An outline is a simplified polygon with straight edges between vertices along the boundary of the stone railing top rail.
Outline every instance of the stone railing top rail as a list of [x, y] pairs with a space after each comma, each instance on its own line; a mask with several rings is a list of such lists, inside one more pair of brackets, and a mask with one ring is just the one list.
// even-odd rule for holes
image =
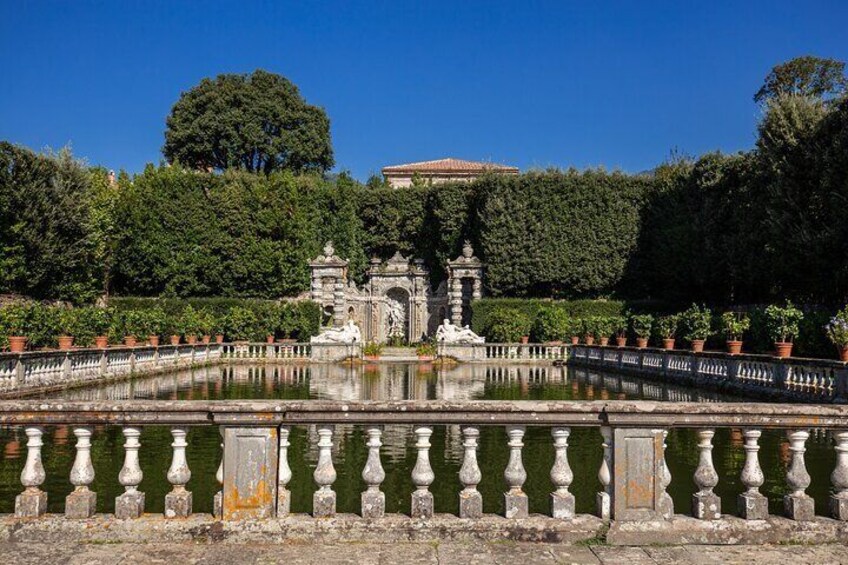
[[315, 400], [191, 401], [71, 402], [54, 401], [14, 400], [0, 402], [0, 424], [13, 425], [69, 424], [212, 425], [273, 426], [284, 423], [472, 424], [479, 425], [501, 425], [506, 424], [641, 427], [705, 427], [716, 426], [774, 428], [848, 428], [848, 406], [759, 403], [693, 403], [634, 401], [373, 401], [348, 402]]
[[574, 345], [568, 344], [572, 348], [599, 349], [614, 351], [629, 351], [639, 353], [649, 352], [658, 354], [687, 355], [697, 356], [703, 358], [713, 358], [730, 359], [738, 361], [756, 361], [773, 363], [816, 366], [824, 366], [842, 368], [848, 367], [848, 363], [833, 359], [794, 357], [783, 358], [765, 354], [753, 354], [749, 353], [731, 354], [719, 351], [711, 351], [695, 352], [683, 349], [673, 349], [669, 350], [651, 347], [641, 348], [630, 346], [618, 346], [611, 344], [606, 346], [581, 344]]
[[92, 347], [88, 348], [76, 347], [67, 350], [53, 349], [33, 350], [22, 352], [0, 352], [0, 361], [7, 359], [26, 359], [55, 356], [78, 355], [92, 353], [100, 353], [104, 352], [115, 353], [128, 352], [126, 353], [148, 350], [161, 350], [217, 347], [223, 345], [215, 343], [205, 344], [200, 343], [192, 344], [188, 344], [183, 343], [177, 345], [165, 344], [161, 344], [157, 346], [145, 345], [128, 346], [122, 345], [111, 345], [106, 348], [100, 348]]

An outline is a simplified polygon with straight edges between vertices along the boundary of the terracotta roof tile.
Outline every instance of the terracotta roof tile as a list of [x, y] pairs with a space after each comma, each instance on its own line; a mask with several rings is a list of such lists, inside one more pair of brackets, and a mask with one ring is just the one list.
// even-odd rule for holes
[[518, 173], [518, 168], [495, 163], [479, 162], [470, 161], [452, 158], [445, 158], [441, 159], [410, 163], [383, 167], [382, 172], [385, 173], [425, 172], [434, 173], [466, 173], [490, 171], [509, 172]]

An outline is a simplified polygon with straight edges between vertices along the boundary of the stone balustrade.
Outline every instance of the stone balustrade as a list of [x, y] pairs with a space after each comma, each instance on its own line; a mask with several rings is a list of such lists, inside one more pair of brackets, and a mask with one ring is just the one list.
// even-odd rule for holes
[[172, 345], [124, 347], [112, 347], [104, 349], [80, 349], [15, 353], [0, 353], [0, 395], [84, 385], [93, 382], [144, 374], [157, 374], [177, 369], [216, 362], [221, 358], [223, 345], [217, 344]]
[[521, 363], [544, 362], [553, 362], [564, 361], [568, 359], [568, 345], [560, 345], [531, 343], [525, 344], [509, 343], [456, 344], [450, 343], [439, 343], [437, 349], [438, 355], [442, 357], [448, 357], [465, 362], [514, 362]]
[[311, 360], [312, 350], [311, 344], [307, 343], [259, 343], [238, 342], [223, 344], [221, 358], [229, 360], [266, 361], [279, 361], [298, 360], [307, 361]]
[[646, 348], [581, 345], [569, 346], [569, 364], [665, 380], [702, 388], [731, 391], [767, 398], [798, 400], [817, 402], [846, 402], [848, 398], [848, 364], [838, 361], [797, 358], [778, 358], [773, 356], [744, 354], [734, 355], [718, 352], [693, 353], [689, 351]]
[[[523, 463], [523, 438], [529, 425], [550, 428], [553, 458], [548, 528], [559, 531], [573, 522], [586, 525], [575, 512], [572, 465], [586, 464], [570, 458], [568, 441], [573, 427], [598, 427], [601, 431], [603, 455], [595, 484], [578, 486], [597, 490], [595, 519], [618, 524], [625, 537], [642, 523], [647, 536], [686, 525], [702, 533], [750, 530], [762, 532], [764, 519], [774, 526], [765, 495], [759, 492], [765, 477], [758, 458], [760, 436], [764, 429], [785, 429], [791, 457], [785, 473], [787, 492], [783, 499], [783, 523], [804, 523], [808, 535], [815, 528], [833, 528], [848, 520], [848, 410], [841, 406], [752, 403], [684, 403], [637, 401], [472, 401], [461, 403], [438, 401], [344, 402], [316, 401], [216, 401], [50, 402], [0, 401], [0, 425], [22, 425], [28, 438], [27, 455], [21, 475], [22, 490], [15, 502], [16, 518], [39, 518], [46, 513], [47, 495], [41, 488], [46, 479], [41, 440], [46, 426], [70, 425], [75, 436], [77, 453], [68, 478], [74, 489], [64, 501], [67, 518], [90, 518], [95, 512], [97, 493], [90, 489], [97, 471], [91, 460], [92, 431], [110, 425], [121, 426], [125, 440], [125, 462], [116, 480], [126, 489], [115, 501], [115, 519], [130, 520], [144, 515], [145, 493], [139, 490], [142, 479], [139, 437], [142, 426], [169, 426], [173, 437], [171, 465], [165, 478], [172, 488], [165, 496], [165, 520], [192, 516], [192, 493], [185, 487], [192, 475], [185, 454], [192, 449], [186, 433], [193, 426], [218, 425], [223, 439], [223, 456], [215, 479], [222, 486], [214, 501], [214, 515], [224, 521], [281, 519], [290, 515], [289, 436], [292, 426], [316, 425], [318, 458], [314, 473], [313, 518], [330, 518], [336, 515], [334, 427], [341, 424], [363, 426], [368, 456], [362, 471], [361, 517], [369, 522], [385, 519], [384, 471], [380, 457], [384, 427], [399, 424], [413, 425], [417, 458], [412, 473], [411, 520], [434, 519], [434, 498], [429, 485], [453, 478], [436, 476], [430, 462], [430, 438], [436, 426], [461, 426], [463, 457], [459, 478], [463, 488], [455, 494], [458, 519], [484, 519], [481, 481], [503, 480], [504, 519], [516, 524], [531, 518], [524, 486], [528, 476]], [[812, 481], [804, 463], [805, 445], [812, 427], [832, 431], [836, 453], [828, 518], [815, 515], [814, 500], [805, 492]], [[716, 427], [742, 429], [744, 460], [740, 480], [745, 490], [737, 494], [737, 508], [723, 508], [714, 488], [721, 482], [711, 459]], [[666, 437], [671, 428], [697, 429], [699, 461], [692, 477], [673, 477], [666, 461]], [[478, 462], [480, 429], [497, 425], [506, 429], [509, 455], [501, 479], [482, 475]], [[674, 508], [667, 490], [672, 481], [692, 481], [691, 509]]]

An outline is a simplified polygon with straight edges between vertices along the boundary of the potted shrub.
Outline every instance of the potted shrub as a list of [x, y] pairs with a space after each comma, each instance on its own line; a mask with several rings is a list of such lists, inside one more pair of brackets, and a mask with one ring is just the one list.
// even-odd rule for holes
[[743, 343], [742, 339], [743, 335], [750, 327], [750, 317], [743, 313], [729, 312], [724, 312], [721, 317], [722, 326], [726, 339], [727, 352], [731, 354], [741, 354]]
[[148, 342], [151, 346], [158, 347], [160, 342], [160, 335], [166, 331], [167, 319], [166, 313], [159, 307], [156, 307], [143, 312], [145, 320], [145, 328], [147, 335]]
[[58, 350], [68, 350], [72, 349], [74, 341], [74, 337], [77, 333], [78, 327], [77, 313], [76, 309], [68, 307], [63, 307], [58, 310], [56, 318], [56, 331], [58, 334], [56, 338]]
[[653, 326], [654, 318], [651, 314], [643, 314], [641, 315], [635, 315], [631, 316], [631, 327], [633, 332], [636, 337], [637, 348], [643, 348], [647, 347]]
[[201, 336], [201, 343], [205, 344], [209, 344], [211, 340], [211, 336], [214, 330], [215, 322], [214, 316], [211, 311], [205, 308], [200, 308], [197, 313], [198, 325], [198, 329]]
[[426, 341], [419, 343], [416, 347], [416, 354], [419, 360], [424, 361], [431, 361], [435, 358], [436, 352], [436, 347], [432, 342]]
[[366, 360], [378, 360], [383, 349], [383, 345], [375, 342], [368, 342], [363, 348], [363, 354]]
[[766, 321], [770, 336], [774, 340], [775, 350], [775, 355], [780, 358], [790, 357], [792, 352], [793, 342], [799, 332], [799, 325], [803, 318], [803, 313], [798, 309], [788, 300], [784, 306], [771, 305], [767, 307], [765, 311]]
[[834, 344], [837, 348], [840, 360], [844, 362], [848, 362], [848, 304], [843, 309], [836, 314], [825, 327], [828, 337]]
[[680, 315], [680, 320], [684, 333], [684, 338], [689, 341], [693, 352], [703, 352], [706, 339], [712, 334], [712, 313], [710, 309], [694, 304]]
[[489, 318], [486, 334], [492, 342], [499, 343], [515, 343], [528, 334], [530, 329], [530, 321], [527, 315], [520, 310], [513, 308], [500, 308], [493, 311]]
[[595, 320], [595, 326], [596, 332], [595, 337], [598, 338], [600, 346], [607, 346], [609, 342], [610, 336], [614, 330], [614, 324], [611, 318], [607, 317], [597, 317]]
[[220, 344], [224, 343], [224, 321], [223, 317], [217, 314], [212, 314], [212, 331], [214, 338], [215, 343]]
[[594, 345], [595, 336], [597, 329], [597, 318], [593, 317], [587, 317], [582, 322], [582, 329], [584, 340], [585, 345]]
[[262, 331], [259, 325], [259, 321], [254, 311], [248, 308], [238, 306], [234, 306], [228, 312], [224, 319], [224, 333], [232, 341], [249, 341], [255, 339], [257, 335]]
[[96, 348], [103, 349], [108, 348], [111, 321], [115, 314], [112, 309], [89, 306], [80, 308], [77, 313], [78, 323], [77, 335], [75, 336], [77, 344], [85, 346], [89, 346], [93, 343]]
[[23, 352], [26, 348], [27, 343], [32, 327], [32, 309], [28, 304], [17, 302], [8, 305], [0, 309], [0, 335], [5, 336], [10, 352]]
[[146, 334], [146, 323], [143, 315], [140, 311], [134, 310], [128, 310], [122, 312], [113, 318], [113, 334], [123, 337], [124, 345], [128, 347], [135, 347], [137, 344], [137, 336]]
[[663, 349], [670, 350], [674, 349], [676, 334], [678, 330], [679, 320], [677, 315], [670, 315], [657, 318], [656, 329], [658, 334], [662, 340], [663, 345]]
[[562, 308], [550, 307], [545, 307], [539, 311], [533, 323], [531, 334], [535, 342], [552, 344], [553, 345], [561, 345], [563, 340], [569, 331], [569, 318], [566, 312]]
[[197, 342], [197, 337], [200, 333], [200, 321], [198, 311], [190, 304], [185, 307], [180, 316], [180, 325], [187, 344], [193, 345]]
[[582, 331], [582, 320], [578, 319], [570, 318], [568, 322], [568, 326], [565, 335], [570, 337], [571, 344], [575, 345], [579, 344], [581, 329]]
[[623, 347], [627, 345], [627, 319], [621, 315], [610, 318], [616, 338], [616, 345], [619, 347]]

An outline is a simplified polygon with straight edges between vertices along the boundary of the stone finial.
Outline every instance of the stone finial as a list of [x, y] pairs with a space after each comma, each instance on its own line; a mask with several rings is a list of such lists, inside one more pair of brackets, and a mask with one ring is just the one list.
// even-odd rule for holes
[[332, 459], [332, 445], [333, 425], [319, 425], [317, 431], [319, 437], [318, 446], [319, 454], [317, 466], [313, 474], [314, 481], [320, 488], [313, 494], [313, 517], [333, 517], [336, 512], [336, 494], [332, 489], [332, 485], [335, 481], [337, 476]]
[[715, 520], [721, 518], [721, 498], [713, 492], [713, 488], [718, 484], [719, 478], [714, 466], [712, 456], [714, 431], [710, 429], [700, 429], [698, 433], [699, 462], [693, 477], [695, 483], [699, 490], [692, 497], [693, 517], [704, 520]]
[[92, 433], [91, 428], [83, 427], [76, 427], [73, 431], [77, 439], [75, 460], [70, 475], [70, 482], [76, 487], [66, 498], [66, 517], [71, 518], [83, 519], [90, 518], [96, 512], [96, 493], [88, 489], [95, 477], [95, 473], [91, 458], [91, 444], [90, 440]]
[[611, 482], [611, 467], [612, 429], [608, 426], [601, 426], [601, 432], [603, 439], [603, 456], [598, 473], [598, 478], [602, 486], [603, 490], [597, 493], [596, 498], [597, 512], [599, 517], [603, 520], [607, 521], [611, 519], [611, 491], [612, 487]]
[[173, 449], [171, 464], [166, 477], [173, 487], [171, 492], [166, 495], [165, 502], [165, 510], [164, 514], [166, 518], [172, 518], [179, 517], [184, 518], [190, 516], [192, 512], [192, 493], [185, 488], [192, 475], [186, 459], [186, 445], [187, 428], [175, 427], [171, 431], [174, 440], [171, 445]]
[[831, 481], [834, 488], [834, 492], [830, 497], [830, 508], [832, 517], [844, 521], [848, 520], [848, 431], [844, 430], [840, 430], [833, 433], [835, 445], [836, 457], [836, 462], [835, 467], [831, 474]]
[[121, 519], [139, 518], [143, 513], [145, 498], [143, 492], [138, 491], [137, 487], [142, 481], [143, 473], [140, 467], [138, 454], [140, 447], [140, 429], [135, 427], [123, 427], [125, 455], [124, 463], [118, 477], [120, 484], [125, 487], [125, 492], [116, 498], [115, 509], [116, 518]]
[[505, 518], [527, 518], [529, 511], [528, 498], [522, 489], [527, 477], [522, 458], [523, 437], [525, 433], [525, 426], [516, 425], [507, 427], [508, 442], [510, 453], [509, 460], [504, 472], [504, 478], [510, 490], [505, 494]]
[[292, 477], [292, 471], [289, 465], [288, 458], [288, 454], [290, 430], [290, 426], [281, 426], [279, 430], [278, 478], [277, 495], [277, 517], [285, 517], [290, 513], [291, 497], [291, 492], [286, 488]]
[[42, 461], [41, 449], [43, 445], [42, 439], [43, 429], [39, 427], [31, 426], [24, 429], [27, 439], [27, 457], [20, 478], [22, 484], [25, 488], [23, 492], [16, 497], [15, 504], [15, 516], [20, 517], [37, 517], [42, 515], [46, 512], [47, 504], [47, 493], [38, 488], [44, 481], [46, 476]]
[[368, 455], [367, 460], [361, 476], [367, 486], [367, 490], [361, 494], [361, 507], [362, 517], [366, 519], [374, 519], [383, 517], [385, 513], [385, 493], [380, 491], [380, 486], [386, 476], [380, 460], [380, 453], [382, 428], [377, 425], [371, 425], [366, 428]]
[[759, 492], [759, 488], [764, 482], [764, 476], [758, 460], [759, 447], [758, 442], [762, 431], [754, 429], [745, 429], [743, 433], [746, 459], [741, 474], [741, 482], [746, 487], [746, 491], [738, 496], [738, 509], [741, 517], [750, 520], [759, 520], [766, 519], [768, 515], [768, 507], [767, 498]]
[[330, 258], [334, 256], [335, 252], [334, 246], [332, 241], [327, 241], [324, 246], [323, 249], [323, 254], [326, 258]]
[[411, 517], [425, 519], [432, 517], [434, 512], [434, 499], [429, 487], [435, 479], [435, 475], [429, 461], [430, 438], [433, 432], [433, 428], [428, 426], [420, 426], [415, 428], [417, 456], [416, 463], [412, 471], [412, 480], [417, 489], [412, 493], [411, 506]]
[[565, 427], [554, 427], [551, 431], [554, 443], [555, 457], [550, 473], [550, 479], [556, 490], [551, 494], [552, 518], [565, 519], [573, 519], [575, 512], [575, 502], [574, 495], [569, 492], [569, 487], [573, 480], [573, 473], [570, 467], [567, 455], [568, 441], [570, 434], [570, 429]]
[[482, 517], [482, 494], [476, 489], [482, 478], [482, 474], [477, 461], [477, 449], [480, 433], [479, 428], [471, 426], [462, 427], [464, 455], [459, 475], [460, 480], [464, 487], [460, 494], [460, 505], [459, 514], [460, 518], [468, 518], [474, 519]]
[[806, 469], [804, 455], [806, 450], [805, 443], [810, 433], [806, 430], [791, 430], [787, 432], [787, 437], [790, 443], [791, 462], [786, 474], [786, 481], [790, 492], [784, 496], [784, 506], [786, 515], [791, 519], [799, 521], [806, 521], [811, 520], [815, 517], [814, 500], [804, 492], [811, 482], [811, 478]]
[[471, 259], [474, 255], [474, 251], [472, 246], [469, 240], [465, 240], [463, 244], [462, 251], [462, 256], [467, 259]]

